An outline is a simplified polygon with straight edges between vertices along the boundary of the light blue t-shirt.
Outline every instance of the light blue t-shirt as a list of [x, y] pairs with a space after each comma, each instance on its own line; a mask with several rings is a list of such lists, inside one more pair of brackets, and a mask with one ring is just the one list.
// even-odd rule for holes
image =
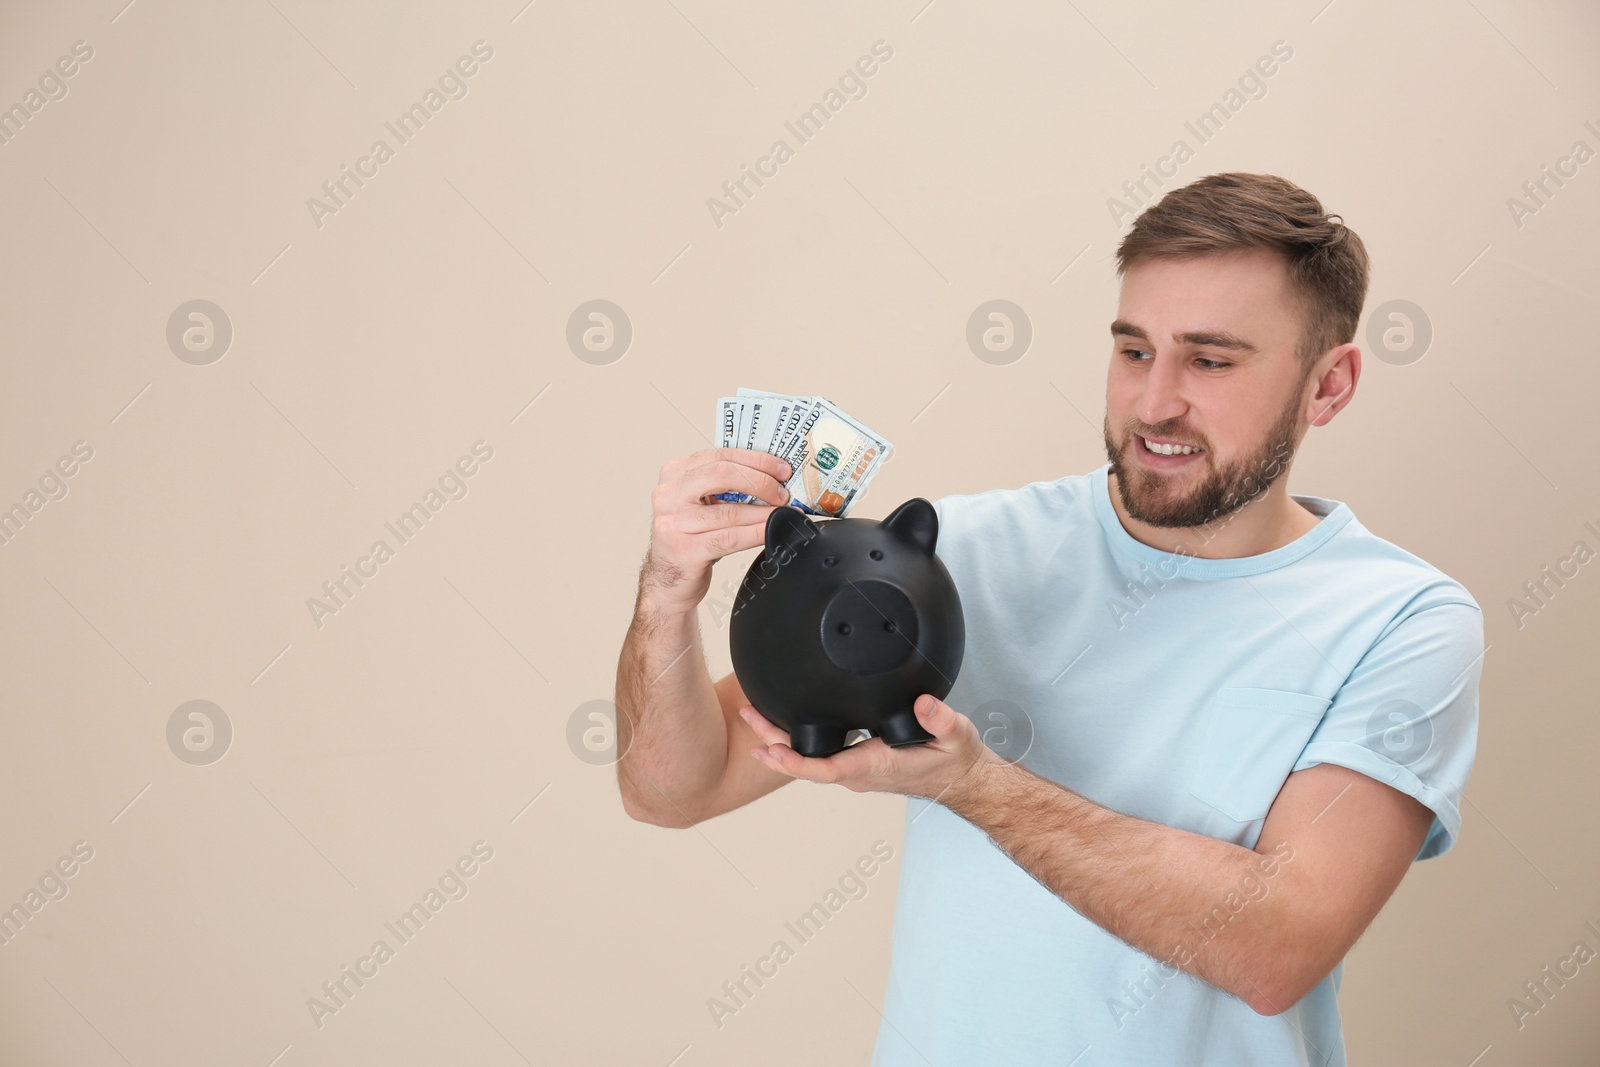
[[[1321, 519], [1316, 527], [1280, 549], [1244, 558], [1209, 559], [1166, 553], [1134, 540], [1111, 507], [1106, 466], [1089, 474], [939, 499], [937, 552], [958, 586], [966, 623], [965, 657], [947, 704], [972, 718], [991, 746], [1037, 773], [1115, 811], [1254, 848], [1267, 812], [1289, 773], [1320, 763], [1350, 767], [1418, 799], [1436, 814], [1416, 859], [1434, 857], [1452, 846], [1461, 821], [1457, 803], [1475, 758], [1483, 613], [1465, 588], [1429, 564], [1367, 531], [1341, 501], [1294, 495]], [[1336, 998], [1343, 963], [1281, 1016], [1260, 1016], [1242, 1001], [1172, 966], [1178, 946], [1160, 960], [1124, 944], [1045, 888], [977, 828], [938, 803], [909, 797], [884, 1016], [872, 1061], [875, 1067], [1181, 1065], [1342, 1067], [1347, 1061]], [[1191, 952], [1252, 922], [1251, 907], [1276, 889], [1264, 873], [1195, 922]]]

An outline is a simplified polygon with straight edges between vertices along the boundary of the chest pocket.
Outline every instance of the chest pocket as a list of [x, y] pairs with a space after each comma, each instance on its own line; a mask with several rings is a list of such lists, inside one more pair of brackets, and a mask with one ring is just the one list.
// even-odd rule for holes
[[1210, 704], [1192, 778], [1191, 795], [1235, 821], [1242, 823], [1264, 818], [1293, 765], [1330, 703], [1329, 698], [1300, 692], [1257, 688], [1230, 687], [1218, 689]]

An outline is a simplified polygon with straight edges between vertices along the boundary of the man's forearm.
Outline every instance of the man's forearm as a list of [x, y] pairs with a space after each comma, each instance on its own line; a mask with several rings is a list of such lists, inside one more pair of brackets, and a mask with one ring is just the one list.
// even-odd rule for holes
[[1305, 950], [1294, 942], [1284, 897], [1262, 889], [1294, 854], [1288, 843], [1263, 842], [1265, 853], [1114, 812], [1020, 766], [997, 759], [982, 764], [981, 772], [940, 801], [983, 831], [1034, 878], [1084, 916], [1133, 947], [1239, 997], [1260, 1012], [1283, 1010], [1265, 990], [1281, 987], [1279, 971]]
[[697, 794], [715, 787], [726, 766], [726, 728], [702, 649], [696, 610], [662, 606], [651, 595], [647, 579], [641, 589], [619, 659], [616, 683], [618, 783], [629, 814], [667, 822], [689, 815]]

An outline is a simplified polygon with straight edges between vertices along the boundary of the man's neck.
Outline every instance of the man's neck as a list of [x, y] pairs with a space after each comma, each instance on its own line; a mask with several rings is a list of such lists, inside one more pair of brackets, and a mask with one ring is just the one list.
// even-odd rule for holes
[[1262, 554], [1289, 544], [1315, 527], [1321, 518], [1290, 497], [1285, 479], [1281, 479], [1265, 494], [1237, 510], [1205, 526], [1191, 527], [1157, 527], [1132, 519], [1124, 509], [1114, 474], [1107, 472], [1110, 501], [1122, 526], [1135, 540], [1161, 551], [1186, 554], [1200, 558], [1237, 558]]

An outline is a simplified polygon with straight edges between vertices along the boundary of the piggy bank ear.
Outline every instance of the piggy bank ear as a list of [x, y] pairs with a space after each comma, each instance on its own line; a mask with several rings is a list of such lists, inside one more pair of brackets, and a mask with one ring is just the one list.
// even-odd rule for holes
[[798, 508], [787, 505], [775, 506], [765, 525], [765, 547], [768, 558], [777, 560], [781, 563], [788, 561], [798, 549], [818, 535], [817, 526]]
[[937, 539], [938, 519], [934, 506], [926, 498], [911, 498], [902, 504], [881, 521], [880, 525], [898, 536], [911, 542], [928, 553], [933, 553]]

